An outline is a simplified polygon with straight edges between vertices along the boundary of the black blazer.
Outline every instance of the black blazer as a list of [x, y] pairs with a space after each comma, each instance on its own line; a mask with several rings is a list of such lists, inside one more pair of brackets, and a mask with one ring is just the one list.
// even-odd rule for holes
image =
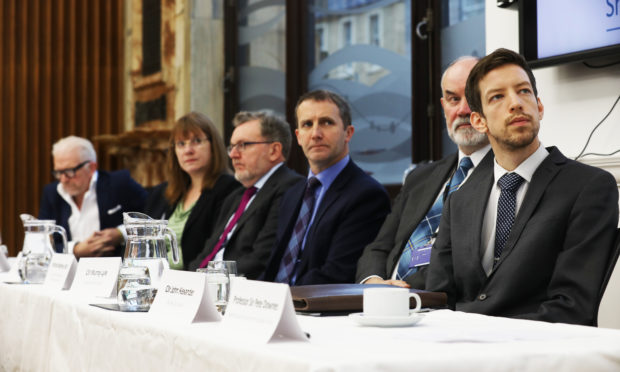
[[[283, 165], [272, 174], [264, 185], [257, 192], [252, 202], [247, 208], [237, 222], [236, 226], [229, 240], [226, 244], [223, 259], [236, 261], [238, 273], [243, 274], [249, 279], [256, 279], [264, 269], [275, 239], [280, 201], [281, 197], [288, 188], [303, 177]], [[188, 266], [188, 270], [195, 270], [214, 248], [225, 228], [230, 218], [234, 214], [238, 207], [245, 189], [241, 188], [230, 195], [225, 201], [220, 213], [213, 233], [201, 249], [200, 253]]]
[[[356, 282], [359, 282], [372, 275], [377, 275], [385, 279], [389, 279], [398, 263], [403, 250], [410, 236], [428, 212], [450, 176], [456, 168], [458, 154], [453, 154], [439, 161], [417, 167], [407, 176], [405, 184], [394, 201], [392, 211], [387, 217], [373, 242], [366, 247], [357, 265]], [[425, 289], [427, 267], [422, 267], [419, 271], [407, 277], [406, 281], [412, 288]]]
[[438, 237], [432, 252], [427, 281], [427, 290], [447, 292], [449, 305], [456, 310], [490, 315], [589, 325], [593, 324], [602, 281], [611, 256], [618, 219], [618, 190], [614, 177], [607, 172], [566, 158], [555, 147], [548, 149], [550, 153], [535, 172], [517, 216], [501, 257], [488, 278], [481, 265], [483, 251], [481, 231], [488, 198], [494, 180], [493, 169], [494, 155], [489, 153], [462, 187], [451, 195], [444, 209]]
[[[185, 267], [195, 258], [202, 249], [205, 241], [211, 234], [215, 226], [215, 222], [225, 199], [230, 193], [241, 187], [240, 183], [234, 179], [233, 175], [226, 174], [222, 174], [217, 180], [212, 188], [203, 190], [200, 196], [190, 214], [183, 229], [183, 235], [180, 243]], [[168, 219], [174, 211], [179, 201], [170, 205], [164, 195], [167, 187], [167, 182], [164, 182], [153, 189], [148, 196], [145, 209], [145, 213], [150, 216], [157, 219], [161, 218]]]
[[[352, 283], [355, 278], [356, 265], [364, 247], [374, 239], [390, 209], [390, 200], [383, 186], [363, 171], [351, 160], [336, 178], [325, 194], [319, 206], [313, 223], [308, 232], [305, 245], [297, 271], [296, 285], [339, 283]], [[264, 275], [263, 280], [273, 281], [277, 274], [283, 255], [291, 236], [300, 209], [306, 182], [305, 178], [293, 186], [283, 197], [279, 215], [277, 238]]]
[[[123, 223], [122, 212], [142, 211], [147, 193], [140, 185], [133, 180], [127, 170], [113, 172], [99, 171], [96, 188], [100, 224], [99, 230], [118, 226]], [[71, 215], [71, 207], [57, 192], [58, 182], [53, 182], [44, 187], [38, 218], [43, 219], [52, 219], [65, 228], [68, 240], [72, 240], [71, 233], [68, 224], [68, 220]], [[121, 246], [115, 250], [115, 255], [121, 255]]]

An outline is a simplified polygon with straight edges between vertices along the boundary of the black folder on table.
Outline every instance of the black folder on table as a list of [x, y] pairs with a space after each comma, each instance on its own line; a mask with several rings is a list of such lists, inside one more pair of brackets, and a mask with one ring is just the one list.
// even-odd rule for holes
[[[290, 288], [295, 310], [301, 312], [323, 313], [334, 312], [346, 313], [347, 312], [361, 312], [363, 309], [363, 290], [366, 288], [395, 288], [395, 286], [379, 284], [321, 284], [319, 285], [313, 285], [295, 286]], [[409, 289], [409, 291], [417, 293], [421, 299], [423, 308], [441, 308], [446, 306], [447, 302], [447, 295], [442, 292], [432, 292], [416, 289]], [[410, 307], [415, 309], [416, 303], [416, 299], [410, 298]]]

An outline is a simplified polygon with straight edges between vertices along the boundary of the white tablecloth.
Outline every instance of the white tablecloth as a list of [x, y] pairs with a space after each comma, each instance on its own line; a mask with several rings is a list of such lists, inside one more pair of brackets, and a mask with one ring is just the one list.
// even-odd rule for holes
[[424, 319], [413, 327], [391, 328], [365, 327], [356, 325], [349, 317], [323, 317], [297, 316], [300, 326], [311, 335], [309, 342], [284, 341], [258, 345], [220, 336], [220, 323], [195, 323], [188, 326], [154, 321], [147, 313], [125, 313], [106, 310], [87, 305], [94, 299], [77, 298], [67, 291], [50, 293], [39, 285], [2, 284], [0, 288], [0, 371], [157, 371], [180, 370], [237, 371], [409, 371], [413, 370], [454, 371], [620, 371], [620, 331], [595, 328], [500, 318], [442, 310], [424, 314]]

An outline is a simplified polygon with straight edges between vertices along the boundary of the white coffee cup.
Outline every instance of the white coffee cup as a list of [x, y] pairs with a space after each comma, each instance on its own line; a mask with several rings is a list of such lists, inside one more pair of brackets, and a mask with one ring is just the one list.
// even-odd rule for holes
[[406, 317], [410, 315], [410, 310], [409, 305], [411, 296], [416, 299], [416, 307], [411, 311], [418, 312], [421, 308], [421, 297], [416, 293], [410, 293], [407, 288], [365, 288], [363, 291], [363, 308], [364, 316], [381, 317]]

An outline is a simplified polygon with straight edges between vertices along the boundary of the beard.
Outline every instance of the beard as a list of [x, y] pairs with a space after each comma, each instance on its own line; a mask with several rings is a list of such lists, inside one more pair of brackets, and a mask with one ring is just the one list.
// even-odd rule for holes
[[489, 130], [488, 135], [494, 139], [497, 142], [501, 144], [505, 147], [514, 150], [520, 149], [529, 146], [534, 140], [537, 137], [539, 129], [539, 124], [533, 121], [533, 119], [530, 115], [519, 113], [520, 116], [524, 116], [528, 118], [532, 124], [532, 126], [521, 128], [510, 128], [509, 124], [512, 121], [513, 117], [506, 119], [503, 133], [497, 134], [493, 133]]
[[471, 126], [469, 126], [458, 128], [464, 124], [470, 124], [469, 118], [459, 117], [454, 120], [450, 129], [448, 129], [448, 134], [452, 141], [458, 146], [465, 146], [465, 147], [482, 145], [488, 143], [488, 139], [485, 133], [481, 133]]
[[253, 179], [255, 175], [250, 171], [246, 169], [247, 170], [235, 171], [234, 174], [235, 179], [241, 183], [244, 183], [248, 181]]

